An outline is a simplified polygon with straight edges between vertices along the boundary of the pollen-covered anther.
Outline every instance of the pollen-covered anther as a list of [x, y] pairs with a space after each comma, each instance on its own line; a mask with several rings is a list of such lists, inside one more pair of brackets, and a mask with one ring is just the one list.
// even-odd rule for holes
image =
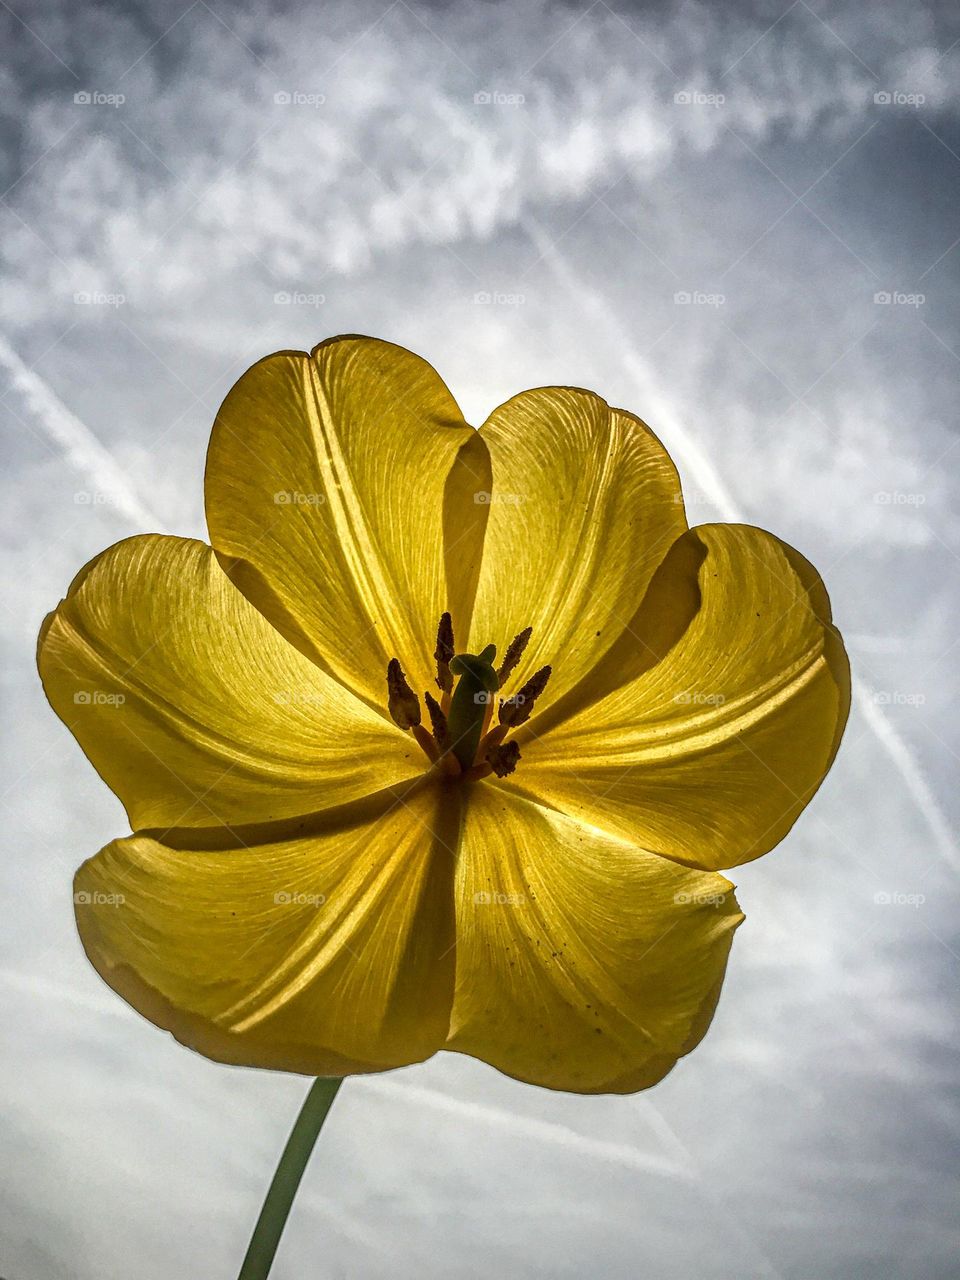
[[506, 651], [497, 673], [500, 686], [503, 686], [515, 668], [523, 654], [532, 635], [532, 627], [528, 626], [521, 631], [511, 642]]
[[388, 710], [391, 717], [401, 729], [407, 730], [421, 724], [421, 710], [419, 700], [407, 681], [398, 659], [392, 658], [387, 667]]
[[[430, 759], [439, 760], [442, 771], [451, 777], [460, 775], [462, 771], [460, 763], [452, 751], [452, 745], [447, 718], [440, 705], [429, 691], [425, 691], [424, 698], [430, 718], [432, 730], [432, 743], [436, 745]], [[421, 728], [419, 732], [425, 735], [427, 730]]]
[[437, 673], [436, 682], [442, 693], [449, 696], [453, 689], [453, 677], [449, 665], [455, 653], [454, 636], [450, 612], [444, 612], [439, 621], [436, 646], [434, 654], [437, 665]]
[[521, 755], [519, 745], [514, 741], [509, 741], [488, 749], [485, 756], [485, 762], [499, 778], [503, 778], [514, 772]]
[[526, 723], [533, 711], [536, 700], [542, 693], [551, 675], [552, 668], [548, 665], [541, 668], [511, 697], [503, 699], [500, 704], [498, 717], [500, 725], [507, 728], [513, 728]]
[[451, 744], [447, 719], [439, 704], [429, 691], [425, 691], [424, 698], [430, 718], [433, 736], [440, 750], [445, 751], [449, 750]]

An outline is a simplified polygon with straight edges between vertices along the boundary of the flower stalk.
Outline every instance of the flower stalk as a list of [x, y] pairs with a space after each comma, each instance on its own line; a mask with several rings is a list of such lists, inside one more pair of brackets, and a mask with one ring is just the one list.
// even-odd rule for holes
[[238, 1280], [264, 1280], [268, 1276], [296, 1193], [317, 1138], [342, 1082], [341, 1078], [321, 1078], [314, 1081], [293, 1127], [277, 1167], [251, 1238]]

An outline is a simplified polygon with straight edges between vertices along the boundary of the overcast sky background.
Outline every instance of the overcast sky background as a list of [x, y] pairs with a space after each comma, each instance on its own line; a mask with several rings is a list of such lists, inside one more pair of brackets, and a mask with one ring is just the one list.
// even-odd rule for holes
[[960, 1069], [956, 1018], [960, 955], [957, 820], [957, 378], [960, 359], [960, 19], [955, 4], [776, 1], [746, 5], [407, 3], [251, 4], [179, 0], [134, 4], [0, 2], [0, 259], [0, 409], [4, 422], [5, 857], [3, 861], [0, 1272], [7, 1280], [151, 1280], [234, 1276], [281, 1144], [307, 1086], [304, 1079], [210, 1064], [139, 1018], [98, 980], [76, 941], [70, 892], [74, 866], [126, 828], [123, 813], [41, 697], [32, 657], [37, 627], [84, 561], [123, 536], [153, 529], [203, 537], [201, 470], [212, 416], [232, 381], [259, 356], [347, 331], [374, 334], [412, 347], [437, 367], [474, 423], [518, 389], [555, 382], [586, 386], [649, 420], [679, 463], [691, 523], [724, 518], [760, 524], [801, 549], [824, 574], [858, 679], [852, 720], [830, 778], [780, 849], [734, 875], [747, 921], [737, 936], [718, 1013], [704, 1044], [653, 1091], [626, 1098], [582, 1098], [530, 1089], [457, 1055], [344, 1085], [306, 1178], [274, 1272], [278, 1280], [516, 1276], [724, 1280], [956, 1276]]

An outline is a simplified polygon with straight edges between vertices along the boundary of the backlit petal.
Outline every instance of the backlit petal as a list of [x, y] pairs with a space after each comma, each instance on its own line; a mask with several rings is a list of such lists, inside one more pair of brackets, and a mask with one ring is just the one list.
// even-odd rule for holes
[[102, 977], [140, 1013], [187, 1045], [219, 1061], [323, 1075], [381, 1069], [424, 1059], [442, 1046], [448, 1026], [454, 980], [453, 843], [457, 811], [439, 808], [437, 789], [426, 785], [370, 822], [347, 829], [317, 829], [300, 839], [252, 847], [176, 849], [140, 835], [114, 842], [80, 868], [75, 881], [76, 916], [85, 951]]
[[378, 709], [384, 706], [383, 678], [389, 658], [398, 657], [417, 693], [435, 687], [432, 657], [440, 613], [450, 608], [458, 634], [466, 636], [487, 508], [473, 501], [473, 492], [489, 488], [489, 462], [478, 434], [464, 423], [458, 407], [438, 375], [427, 363], [398, 346], [368, 338], [342, 337], [321, 344], [311, 354], [286, 352], [267, 357], [245, 373], [228, 395], [216, 419], [206, 464], [206, 512], [212, 543], [233, 581], [291, 642]]
[[497, 408], [480, 430], [491, 454], [493, 473], [489, 520], [476, 599], [471, 647], [475, 652], [491, 641], [502, 648], [528, 624], [534, 628], [531, 641], [509, 687], [515, 691], [541, 665], [553, 665], [551, 680], [538, 705], [546, 706], [578, 682], [615, 642], [638, 608], [655, 567], [686, 524], [677, 473], [663, 446], [643, 422], [587, 391], [557, 387], [524, 392]]
[[191, 540], [150, 535], [128, 539], [108, 549], [78, 574], [65, 600], [43, 625], [37, 661], [48, 699], [108, 785], [122, 800], [134, 829], [267, 822], [346, 803], [422, 772], [422, 754], [412, 741], [294, 649], [230, 583], [209, 547]]
[[704, 1035], [717, 1000], [734, 931], [742, 919], [730, 883], [719, 875], [689, 870], [635, 846], [585, 828], [558, 814], [490, 786], [476, 788], [467, 804], [457, 870], [457, 985], [448, 1047], [482, 1059], [522, 1081], [577, 1092], [631, 1092], [655, 1083]]
[[[618, 687], [617, 663], [607, 662], [591, 673], [592, 688], [610, 690], [595, 703], [564, 718], [558, 706], [519, 730], [523, 763], [514, 781], [522, 791], [564, 812], [679, 861], [710, 869], [735, 866], [766, 853], [784, 837], [823, 779], [837, 748], [850, 706], [849, 668], [840, 636], [830, 622], [829, 600], [815, 569], [795, 551], [761, 529], [737, 525], [704, 525], [688, 532], [670, 552], [633, 634], [657, 631], [651, 615], [668, 620], [663, 632], [665, 655], [651, 665], [647, 643], [636, 643], [641, 673]], [[628, 644], [621, 654], [623, 674], [633, 675]]]

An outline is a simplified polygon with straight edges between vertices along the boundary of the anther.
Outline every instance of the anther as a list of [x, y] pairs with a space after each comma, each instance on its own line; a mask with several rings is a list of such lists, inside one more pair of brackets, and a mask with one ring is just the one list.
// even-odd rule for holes
[[514, 772], [520, 757], [520, 749], [516, 741], [509, 741], [500, 745], [491, 747], [486, 753], [485, 761], [496, 775], [501, 778], [505, 777]]
[[407, 730], [419, 725], [421, 721], [421, 710], [419, 700], [408, 683], [397, 658], [392, 658], [387, 667], [388, 706], [389, 713], [396, 724], [402, 729]]
[[511, 642], [506, 651], [501, 664], [497, 672], [499, 682], [501, 689], [517, 665], [525, 650], [532, 634], [532, 627], [528, 626], [521, 631]]
[[543, 691], [550, 677], [552, 669], [549, 665], [541, 668], [527, 681], [515, 695], [501, 701], [498, 716], [500, 725], [512, 728], [524, 724], [533, 712], [535, 701]]
[[434, 654], [437, 665], [437, 673], [436, 682], [441, 691], [445, 694], [450, 694], [453, 689], [453, 678], [449, 664], [455, 653], [452, 620], [449, 612], [444, 612], [439, 621], [436, 648]]
[[424, 698], [430, 718], [434, 740], [441, 752], [448, 751], [451, 745], [447, 718], [436, 700], [429, 691], [425, 691]]

